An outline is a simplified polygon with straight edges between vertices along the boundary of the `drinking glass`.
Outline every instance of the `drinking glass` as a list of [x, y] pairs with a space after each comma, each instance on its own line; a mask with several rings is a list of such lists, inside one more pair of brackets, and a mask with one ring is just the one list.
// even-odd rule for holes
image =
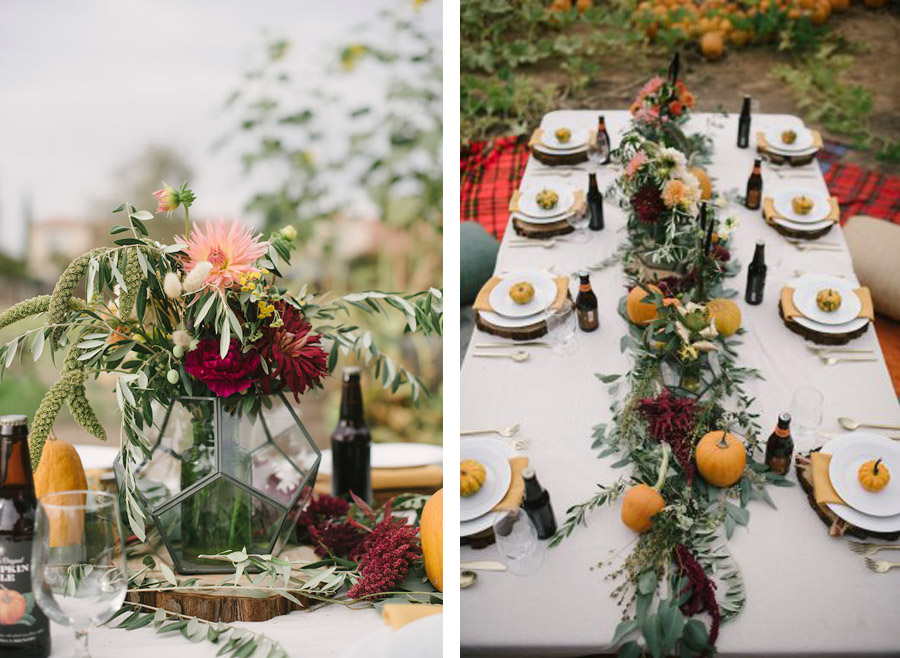
[[590, 220], [590, 212], [586, 210], [583, 212], [578, 212], [572, 213], [566, 217], [566, 222], [576, 230], [572, 233], [573, 242], [582, 243], [589, 241], [590, 237], [587, 230]]
[[497, 546], [509, 572], [515, 575], [530, 575], [538, 571], [542, 564], [544, 551], [542, 546], [539, 542], [536, 528], [524, 510], [520, 508], [514, 511], [505, 512], [494, 521], [493, 528]]
[[106, 492], [79, 490], [53, 493], [42, 496], [38, 501], [32, 559], [32, 580], [35, 601], [48, 617], [59, 624], [72, 627], [75, 635], [75, 658], [88, 658], [88, 631], [93, 627], [105, 623], [119, 610], [125, 598], [128, 580], [123, 550], [123, 539], [116, 497]]
[[551, 349], [557, 356], [567, 356], [573, 354], [577, 349], [577, 319], [573, 304], [567, 301], [559, 309], [550, 309], [545, 320], [548, 330], [548, 338], [551, 345]]
[[[800, 387], [795, 390], [790, 407], [790, 412], [797, 437], [803, 439], [811, 439], [820, 426], [822, 420], [824, 399], [823, 395], [818, 389], [811, 387]], [[803, 448], [809, 448], [809, 445], [804, 445]]]

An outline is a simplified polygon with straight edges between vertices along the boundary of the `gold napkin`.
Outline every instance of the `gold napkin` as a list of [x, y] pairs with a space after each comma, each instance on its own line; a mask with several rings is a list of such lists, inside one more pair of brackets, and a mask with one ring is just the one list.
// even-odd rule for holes
[[525, 487], [524, 480], [522, 476], [523, 471], [527, 468], [529, 461], [528, 457], [516, 457], [509, 460], [512, 472], [511, 475], [510, 485], [506, 495], [491, 511], [517, 510], [521, 506], [524, 496]]
[[[786, 286], [781, 291], [780, 298], [782, 313], [786, 320], [792, 320], [797, 317], [803, 317], [803, 315], [793, 302], [794, 287]], [[857, 317], [865, 318], [871, 321], [874, 321], [874, 307], [869, 289], [866, 287], [861, 287], [854, 291], [859, 298], [862, 305], [861, 309]]]
[[[544, 130], [538, 127], [532, 134], [531, 138], [529, 139], [528, 146], [533, 149], [536, 146], [550, 146], [543, 141]], [[587, 145], [593, 144], [596, 139], [596, 130], [588, 130]], [[549, 155], [558, 155], [560, 156], [571, 155], [574, 153], [549, 153]], [[585, 145], [585, 150], [588, 148]]]
[[[477, 311], [493, 311], [489, 300], [492, 290], [502, 281], [502, 277], [495, 276], [488, 280], [479, 292], [473, 305], [473, 309]], [[555, 310], [563, 306], [568, 296], [568, 286], [569, 280], [567, 276], [554, 277], [557, 288], [557, 296], [550, 306], [551, 309]]]
[[[586, 196], [584, 190], [576, 190], [574, 193], [574, 199], [572, 205], [564, 212], [581, 215], [587, 210]], [[516, 190], [511, 198], [509, 205], [509, 211], [512, 213], [521, 213], [519, 202], [521, 198], [521, 190]]]
[[[757, 151], [769, 151], [769, 145], [763, 131], [757, 131]], [[815, 130], [811, 130], [813, 146], [818, 149], [822, 149], [823, 145], [821, 134]], [[778, 156], [791, 158], [796, 156], [777, 153]], [[798, 157], [809, 157], [807, 155]]]
[[[770, 197], [765, 197], [763, 201], [763, 216], [766, 221], [771, 224], [776, 219], [788, 219], [777, 213], [774, 204], [774, 200]], [[840, 218], [840, 209], [838, 199], [832, 196], [828, 199], [830, 207], [830, 213], [822, 220], [829, 220], [835, 223], [839, 222]]]
[[810, 460], [812, 468], [812, 476], [814, 491], [814, 496], [817, 504], [823, 505], [829, 503], [847, 504], [840, 497], [835, 490], [830, 480], [829, 471], [829, 466], [833, 455], [820, 452], [815, 452], [811, 454]]
[[442, 613], [442, 606], [433, 604], [418, 604], [406, 603], [404, 604], [384, 604], [382, 611], [382, 616], [385, 623], [390, 626], [395, 631], [410, 623], [429, 616]]
[[[399, 468], [375, 468], [371, 469], [372, 488], [376, 491], [383, 490], [440, 488], [443, 480], [442, 465], [426, 465], [417, 467]], [[325, 491], [330, 492], [330, 474], [318, 474], [315, 490], [319, 492]]]

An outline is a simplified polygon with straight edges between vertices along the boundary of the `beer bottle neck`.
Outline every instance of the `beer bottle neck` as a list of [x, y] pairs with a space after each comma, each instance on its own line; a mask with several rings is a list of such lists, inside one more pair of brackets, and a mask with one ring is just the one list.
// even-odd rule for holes
[[756, 246], [753, 258], [751, 265], [756, 266], [761, 266], [765, 264], [764, 245], [760, 245], [756, 245]]
[[30, 464], [30, 457], [28, 448], [27, 435], [15, 437], [7, 436], [0, 437], [0, 488], [9, 487], [25, 487], [29, 489], [33, 487], [33, 479]]
[[750, 97], [745, 97], [743, 100], [741, 114], [745, 116], [749, 116], [750, 112], [751, 105], [751, 101]]
[[599, 191], [597, 180], [595, 174], [591, 173], [589, 176], [589, 191], [591, 192], [598, 193]]
[[543, 489], [537, 479], [536, 475], [532, 475], [524, 478], [525, 486], [525, 499], [530, 501], [537, 500], [543, 493]]
[[360, 383], [359, 379], [354, 377], [344, 381], [343, 386], [340, 413], [340, 420], [345, 421], [359, 423], [363, 423], [363, 403]]
[[587, 292], [591, 291], [591, 285], [588, 277], [581, 277], [580, 280], [579, 290], [582, 292]]

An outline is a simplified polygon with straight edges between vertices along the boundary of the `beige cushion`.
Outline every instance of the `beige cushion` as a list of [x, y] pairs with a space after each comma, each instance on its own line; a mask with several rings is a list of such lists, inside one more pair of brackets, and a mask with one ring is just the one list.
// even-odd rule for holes
[[860, 215], [849, 219], [843, 230], [853, 259], [855, 272], [861, 284], [870, 288], [876, 312], [900, 321], [900, 226], [889, 221]]

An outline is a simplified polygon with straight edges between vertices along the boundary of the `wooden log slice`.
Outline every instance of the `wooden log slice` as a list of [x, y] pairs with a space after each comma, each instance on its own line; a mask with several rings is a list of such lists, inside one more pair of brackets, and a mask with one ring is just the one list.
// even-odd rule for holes
[[872, 323], [868, 322], [861, 328], [851, 332], [836, 334], [828, 334], [817, 332], [802, 326], [793, 321], [785, 319], [780, 300], [778, 306], [779, 315], [786, 327], [791, 331], [812, 342], [823, 345], [844, 345], [866, 333], [869, 327]]
[[804, 166], [812, 162], [815, 158], [819, 151], [818, 150], [810, 154], [798, 156], [788, 156], [776, 153], [763, 149], [758, 149], [758, 153], [762, 158], [775, 165], [782, 165], [786, 164], [793, 167], [797, 167]]
[[533, 239], [547, 239], [572, 233], [575, 229], [565, 220], [546, 224], [533, 224], [525, 222], [514, 216], [512, 223], [514, 231], [520, 236]]
[[777, 232], [782, 235], [789, 238], [805, 240], [816, 240], [826, 235], [831, 231], [835, 224], [834, 222], [825, 227], [816, 231], [799, 231], [785, 227], [774, 222], [766, 221], [767, 224]]
[[548, 166], [568, 166], [580, 164], [588, 161], [589, 158], [587, 149], [573, 153], [563, 154], [551, 154], [532, 148], [531, 151], [533, 157], [539, 162]]
[[798, 480], [807, 497], [808, 502], [817, 515], [828, 528], [830, 535], [838, 537], [847, 535], [861, 539], [869, 539], [873, 538], [893, 541], [900, 538], [900, 532], [883, 533], [866, 530], [853, 525], [842, 519], [826, 506], [818, 504], [815, 500], [812, 477], [812, 471], [809, 458], [812, 452], [818, 452], [818, 448], [804, 455], [798, 454], [795, 458], [795, 468]]
[[[518, 328], [501, 327], [493, 324], [481, 317], [479, 311], [473, 309], [473, 314], [476, 326], [481, 330], [487, 333], [511, 340], [524, 341], [534, 340], [546, 335], [548, 329], [545, 321], [542, 321]], [[573, 303], [570, 292], [567, 297], [569, 303]]]

